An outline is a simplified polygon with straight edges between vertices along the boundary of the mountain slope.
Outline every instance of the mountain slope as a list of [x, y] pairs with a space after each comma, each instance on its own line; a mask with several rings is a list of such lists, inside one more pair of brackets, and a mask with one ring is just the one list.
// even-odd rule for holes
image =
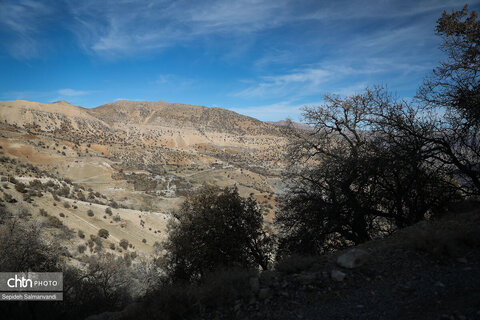
[[0, 120], [5, 123], [25, 128], [30, 128], [43, 131], [50, 132], [61, 129], [66, 126], [72, 129], [80, 129], [89, 131], [94, 130], [108, 130], [108, 125], [102, 121], [91, 115], [84, 108], [72, 105], [64, 101], [61, 101], [49, 104], [19, 100], [15, 101], [0, 101]]

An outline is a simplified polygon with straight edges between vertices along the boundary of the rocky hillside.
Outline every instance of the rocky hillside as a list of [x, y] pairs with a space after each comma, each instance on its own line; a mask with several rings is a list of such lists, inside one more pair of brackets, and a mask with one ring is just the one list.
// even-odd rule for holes
[[67, 179], [108, 196], [130, 207], [166, 211], [176, 207], [186, 194], [205, 183], [223, 186], [238, 185], [241, 195], [246, 196], [253, 193], [269, 211], [269, 217], [273, 217], [274, 207], [273, 194], [281, 187], [279, 174], [282, 167], [282, 147], [285, 142], [279, 127], [223, 109], [163, 102], [119, 101], [91, 109], [75, 106], [63, 101], [48, 104], [25, 101], [0, 101], [0, 153], [50, 172], [60, 179]]
[[189, 105], [178, 103], [169, 103], [164, 101], [156, 102], [143, 102], [122, 100], [112, 103], [110, 103], [88, 110], [90, 114], [112, 125], [125, 125], [130, 124], [138, 126], [144, 125], [164, 127], [196, 129], [205, 132], [219, 132], [254, 135], [273, 135], [278, 134], [278, 129], [267, 123], [221, 108], [212, 108], [196, 105]]
[[57, 132], [63, 129], [71, 131], [81, 130], [87, 132], [109, 130], [108, 124], [89, 114], [85, 108], [72, 105], [64, 101], [61, 101], [49, 104], [19, 100], [17, 101], [0, 101], [0, 119], [5, 123], [23, 128], [30, 129], [36, 131], [53, 132]]
[[[250, 137], [279, 136], [280, 134], [278, 127], [225, 109], [182, 104], [178, 103], [158, 102], [119, 101], [103, 105], [92, 109], [88, 109], [72, 105], [64, 101], [49, 104], [25, 101], [6, 101], [0, 102], [0, 119], [9, 124], [37, 131], [53, 132], [61, 130], [70, 131], [80, 137], [88, 132], [107, 132], [118, 140], [122, 140], [122, 136], [139, 134], [145, 136], [144, 132], [155, 131], [155, 136], [152, 132], [149, 136], [161, 139], [173, 134], [184, 135], [188, 136], [193, 134], [203, 137], [204, 142], [214, 139], [217, 135], [222, 134], [226, 143], [228, 138], [234, 140], [240, 136]], [[137, 128], [132, 132], [132, 127]]]
[[172, 288], [170, 292], [160, 290], [152, 294], [150, 298], [128, 307], [121, 312], [112, 312], [93, 316], [88, 319], [147, 319], [151, 318], [178, 319], [358, 319], [372, 320], [395, 319], [468, 320], [480, 319], [480, 210], [470, 208], [459, 210], [436, 221], [426, 221], [396, 232], [387, 238], [368, 242], [360, 246], [321, 256], [295, 256], [279, 262], [274, 269], [256, 274], [239, 272], [226, 275], [219, 272], [203, 285], [198, 287]]

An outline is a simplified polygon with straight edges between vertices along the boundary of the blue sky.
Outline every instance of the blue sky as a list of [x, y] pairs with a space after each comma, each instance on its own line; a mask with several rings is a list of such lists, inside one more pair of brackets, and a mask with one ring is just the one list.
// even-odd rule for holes
[[[0, 0], [0, 100], [28, 100], [44, 102], [63, 100], [85, 107], [94, 107], [120, 99], [176, 102], [221, 107], [264, 120], [299, 119], [301, 106], [321, 104], [324, 93], [346, 95], [359, 92], [368, 85], [383, 84], [402, 97], [412, 97], [424, 77], [442, 57], [438, 47], [439, 41], [434, 32], [436, 21], [444, 10], [461, 9], [466, 2], [437, 0], [427, 1], [369, 1], [235, 0], [176, 1], [80, 0], [37, 1], [27, 0]], [[478, 10], [479, 0], [469, 3], [470, 8]]]

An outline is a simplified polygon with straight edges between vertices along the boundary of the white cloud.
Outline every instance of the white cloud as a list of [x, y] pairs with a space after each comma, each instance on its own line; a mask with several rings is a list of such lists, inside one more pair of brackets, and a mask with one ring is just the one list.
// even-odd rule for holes
[[[247, 81], [254, 84], [245, 89], [232, 94], [237, 97], [249, 99], [254, 98], [269, 99], [277, 97], [288, 97], [295, 100], [312, 95], [322, 96], [335, 88], [337, 93], [342, 92], [349, 92], [353, 88], [357, 89], [360, 85], [365, 86], [366, 82], [363, 80], [357, 80], [357, 84], [350, 81], [344, 81], [351, 79], [353, 76], [366, 75], [384, 72], [383, 68], [369, 64], [362, 67], [355, 68], [340, 60], [341, 61], [329, 61], [328, 65], [323, 63], [316, 66], [311, 66], [301, 69], [295, 69], [288, 73], [272, 76], [266, 76], [260, 77], [259, 81]], [[341, 85], [345, 87], [337, 87]]]
[[[11, 55], [28, 58], [38, 55], [43, 45], [38, 35], [45, 31], [45, 26], [52, 21], [60, 24], [56, 27], [66, 28], [76, 34], [80, 46], [91, 53], [107, 56], [122, 56], [154, 51], [173, 46], [189, 44], [192, 40], [205, 39], [218, 34], [230, 38], [239, 36], [250, 39], [255, 38], [256, 33], [274, 28], [311, 21], [322, 23], [326, 25], [336, 24], [340, 27], [346, 27], [355, 21], [374, 19], [382, 20], [411, 17], [421, 14], [432, 14], [438, 18], [439, 11], [445, 8], [461, 8], [464, 3], [459, 0], [431, 0], [399, 2], [394, 0], [374, 2], [340, 0], [336, 2], [309, 0], [299, 2], [294, 0], [216, 0], [194, 1], [187, 0], [167, 1], [140, 0], [136, 1], [122, 0], [64, 0], [51, 3], [29, 0], [3, 0], [0, 12], [0, 22], [16, 34], [15, 40], [10, 41], [8, 45]], [[478, 0], [474, 0], [472, 4], [478, 4]]]
[[70, 28], [77, 36], [83, 48], [97, 54], [106, 55], [121, 55], [156, 50], [175, 45], [181, 45], [195, 39], [215, 34], [235, 34], [252, 32], [280, 25], [290, 18], [287, 0], [267, 1], [244, 0], [208, 1], [195, 2], [184, 0], [170, 2], [166, 1], [153, 2], [144, 0], [135, 2], [111, 0], [102, 1], [90, 0], [79, 2], [75, 0], [65, 0], [74, 21]]

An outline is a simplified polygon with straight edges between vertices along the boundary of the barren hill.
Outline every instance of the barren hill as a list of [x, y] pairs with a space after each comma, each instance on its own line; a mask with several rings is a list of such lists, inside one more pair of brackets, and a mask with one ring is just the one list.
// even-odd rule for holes
[[89, 114], [85, 108], [75, 106], [64, 101], [61, 101], [49, 104], [19, 100], [15, 101], [0, 101], [0, 119], [5, 123], [23, 128], [32, 128], [40, 131], [53, 132], [61, 129], [66, 126], [70, 127], [70, 130], [80, 129], [87, 130], [108, 130], [107, 124]]
[[[117, 101], [91, 109], [76, 106], [63, 101], [48, 104], [28, 101], [0, 101], [0, 154], [37, 167], [52, 173], [55, 178], [67, 180], [106, 196], [129, 208], [167, 212], [182, 202], [184, 196], [204, 183], [226, 186], [237, 185], [242, 196], [253, 194], [265, 207], [269, 217], [273, 216], [275, 202], [272, 196], [281, 186], [279, 174], [282, 167], [282, 147], [285, 141], [282, 135], [281, 128], [225, 109], [164, 102]], [[24, 177], [5, 169], [4, 175], [10, 174], [18, 178]]]
[[274, 134], [278, 132], [277, 128], [256, 119], [238, 114], [232, 111], [220, 108], [212, 108], [196, 105], [189, 105], [178, 103], [169, 103], [164, 101], [156, 102], [143, 102], [123, 100], [103, 105], [93, 109], [89, 109], [88, 112], [107, 123], [114, 124], [125, 124], [144, 125], [161, 126], [183, 128], [193, 128], [205, 131], [225, 132], [245, 134], [247, 132], [250, 134]]

